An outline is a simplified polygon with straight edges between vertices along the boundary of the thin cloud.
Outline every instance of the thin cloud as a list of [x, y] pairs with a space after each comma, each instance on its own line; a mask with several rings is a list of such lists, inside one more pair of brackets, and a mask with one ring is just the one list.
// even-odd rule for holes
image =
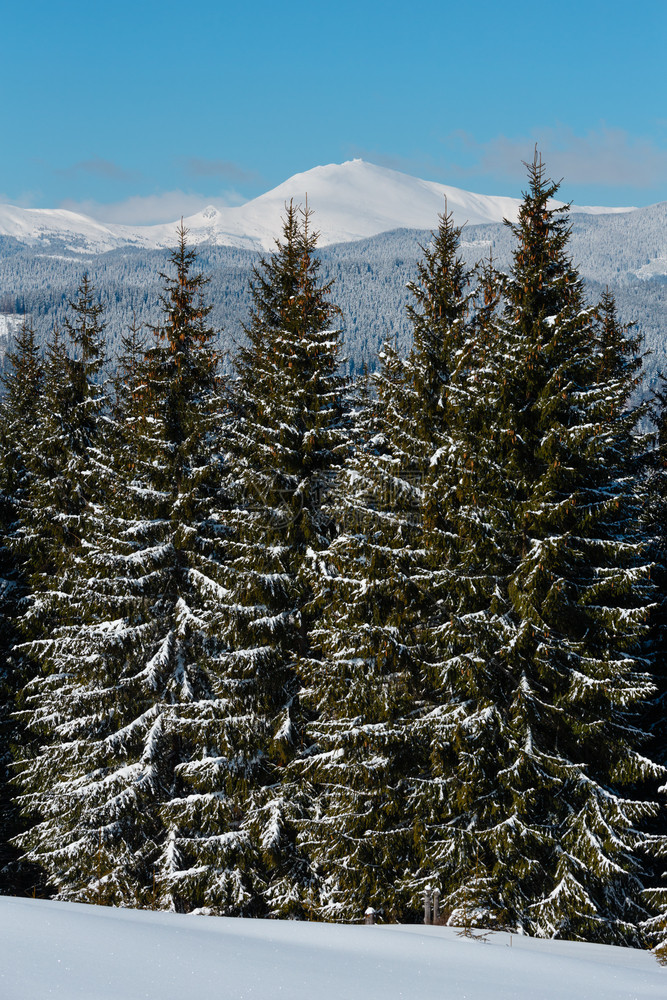
[[102, 222], [126, 225], [147, 225], [173, 222], [183, 216], [193, 215], [210, 205], [221, 208], [242, 204], [245, 200], [235, 191], [224, 192], [221, 196], [213, 198], [199, 194], [175, 190], [146, 196], [133, 196], [118, 202], [102, 203], [92, 200], [74, 201], [70, 199], [63, 201], [59, 207], [83, 214]]
[[248, 171], [236, 163], [227, 160], [190, 157], [180, 161], [188, 174], [197, 177], [216, 177], [234, 183], [257, 183], [261, 181], [260, 175], [253, 171]]
[[4, 192], [0, 192], [0, 204], [23, 208], [34, 208], [40, 199], [40, 194], [37, 192], [23, 192], [17, 196], [10, 196]]
[[94, 157], [90, 159], [80, 161], [65, 168], [55, 168], [55, 173], [65, 177], [72, 177], [82, 173], [117, 181], [128, 182], [136, 180], [139, 175], [133, 171], [127, 171], [117, 163], [98, 157]]
[[667, 149], [658, 146], [652, 139], [632, 135], [621, 129], [602, 128], [590, 131], [584, 135], [577, 135], [568, 127], [536, 129], [528, 136], [518, 138], [499, 135], [484, 143], [480, 143], [467, 133], [455, 133], [448, 137], [474, 159], [472, 165], [461, 171], [469, 175], [492, 174], [513, 180], [525, 178], [522, 162], [531, 160], [536, 143], [542, 154], [550, 175], [557, 179], [565, 177], [570, 184], [592, 184], [605, 187], [624, 186], [647, 189], [663, 184], [667, 171]]

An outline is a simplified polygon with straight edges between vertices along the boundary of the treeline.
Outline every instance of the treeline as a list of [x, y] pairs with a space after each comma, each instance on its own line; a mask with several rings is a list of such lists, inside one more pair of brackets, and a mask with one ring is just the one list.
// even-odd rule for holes
[[[665, 786], [665, 443], [636, 433], [647, 407], [629, 405], [641, 377], [640, 343], [619, 323], [610, 294], [590, 308], [568, 253], [568, 213], [548, 207], [557, 190], [536, 156], [517, 225], [511, 271], [500, 275], [490, 261], [471, 271], [460, 255], [461, 232], [446, 213], [423, 253], [408, 308], [414, 343], [406, 357], [387, 342], [373, 377], [342, 378], [339, 323], [332, 285], [321, 280], [310, 213], [289, 205], [277, 249], [253, 270], [251, 311], [232, 377], [221, 377], [203, 277], [182, 229], [163, 284], [161, 322], [150, 331], [129, 323], [117, 375], [104, 387], [104, 315], [87, 276], [43, 357], [27, 321], [15, 344], [2, 402], [0, 453], [2, 760], [2, 879], [5, 892], [32, 892], [60, 899], [218, 914], [352, 921], [372, 904], [386, 921], [416, 921], [426, 885], [440, 887], [443, 914], [451, 924], [667, 949]], [[665, 424], [661, 397], [654, 402], [660, 432]]]

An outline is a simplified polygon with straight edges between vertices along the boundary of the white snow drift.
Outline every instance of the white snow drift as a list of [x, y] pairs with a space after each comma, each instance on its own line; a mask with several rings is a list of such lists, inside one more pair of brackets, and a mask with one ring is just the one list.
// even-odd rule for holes
[[0, 897], [0, 996], [5, 1000], [276, 1000], [579, 1000], [661, 1000], [667, 996], [667, 969], [660, 967], [649, 953], [599, 945], [547, 941], [494, 934], [486, 942], [458, 937], [455, 929], [412, 926], [353, 926], [189, 916]]

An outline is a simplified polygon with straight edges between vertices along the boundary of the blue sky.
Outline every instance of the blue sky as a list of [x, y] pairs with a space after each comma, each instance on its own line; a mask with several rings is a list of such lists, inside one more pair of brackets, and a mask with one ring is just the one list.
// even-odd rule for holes
[[424, 177], [487, 194], [519, 194], [524, 182], [521, 160], [529, 158], [537, 140], [552, 176], [564, 177], [562, 196], [580, 204], [641, 205], [667, 199], [667, 0], [563, 0], [550, 4], [530, 0], [412, 1], [265, 2], [118, 0], [112, 4], [57, 0], [5, 4], [0, 15], [0, 201], [32, 207], [70, 207], [117, 222], [169, 221], [209, 203], [240, 203], [315, 165], [359, 157]]

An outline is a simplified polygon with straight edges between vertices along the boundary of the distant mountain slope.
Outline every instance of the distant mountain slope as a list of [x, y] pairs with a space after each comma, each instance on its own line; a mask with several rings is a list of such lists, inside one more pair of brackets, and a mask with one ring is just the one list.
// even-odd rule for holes
[[[399, 228], [430, 228], [446, 203], [457, 224], [500, 223], [504, 218], [515, 219], [520, 201], [516, 198], [475, 194], [458, 188], [416, 178], [401, 172], [356, 159], [345, 163], [319, 166], [290, 178], [272, 190], [240, 206], [220, 209], [211, 206], [184, 220], [194, 242], [250, 249], [271, 249], [279, 231], [285, 203], [292, 199], [305, 204], [306, 197], [317, 213], [316, 219], [321, 245], [354, 241]], [[69, 251], [101, 253], [126, 247], [159, 249], [172, 245], [175, 223], [147, 226], [126, 226], [101, 223], [82, 215], [64, 210], [24, 209], [0, 205], [0, 236], [9, 236], [24, 244], [35, 246], [62, 243]], [[591, 215], [633, 211], [629, 209], [582, 207], [574, 210]]]

